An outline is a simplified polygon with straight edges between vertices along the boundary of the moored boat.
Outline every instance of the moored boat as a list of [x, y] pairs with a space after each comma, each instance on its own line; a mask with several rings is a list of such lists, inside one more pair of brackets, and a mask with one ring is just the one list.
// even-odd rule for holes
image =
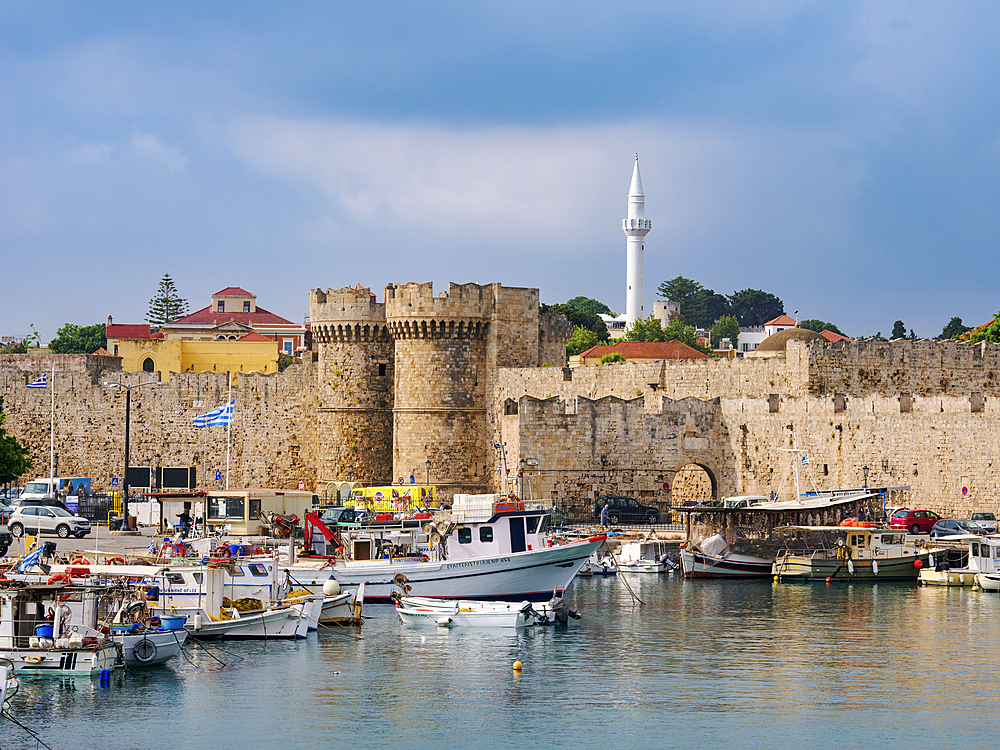
[[808, 580], [851, 581], [916, 581], [920, 570], [927, 565], [930, 550], [917, 547], [902, 530], [882, 528], [834, 527], [791, 527], [783, 531], [792, 532], [798, 539], [789, 539], [788, 546], [777, 555], [772, 566], [772, 573], [780, 581]]

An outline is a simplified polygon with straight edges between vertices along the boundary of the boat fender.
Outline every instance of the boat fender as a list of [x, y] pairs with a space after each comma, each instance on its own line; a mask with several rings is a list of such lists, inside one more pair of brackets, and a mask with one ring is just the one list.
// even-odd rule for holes
[[151, 662], [156, 658], [157, 653], [157, 649], [155, 644], [147, 638], [144, 638], [133, 647], [133, 654], [137, 661], [144, 664]]

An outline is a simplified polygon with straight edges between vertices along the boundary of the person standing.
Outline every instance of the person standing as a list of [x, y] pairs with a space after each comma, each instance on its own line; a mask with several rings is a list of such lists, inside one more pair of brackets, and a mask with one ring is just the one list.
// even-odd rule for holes
[[600, 514], [600, 523], [603, 528], [608, 528], [610, 525], [610, 519], [609, 504], [606, 502], [603, 507]]

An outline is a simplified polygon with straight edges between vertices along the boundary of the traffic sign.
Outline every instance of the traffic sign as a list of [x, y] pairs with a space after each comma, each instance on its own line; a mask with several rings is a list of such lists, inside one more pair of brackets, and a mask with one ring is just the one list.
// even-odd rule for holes
[[112, 486], [117, 486], [118, 484], [118, 479], [117, 477], [113, 477], [111, 482]]
[[215, 479], [217, 480], [221, 480], [222, 477], [221, 470], [217, 470], [215, 474]]

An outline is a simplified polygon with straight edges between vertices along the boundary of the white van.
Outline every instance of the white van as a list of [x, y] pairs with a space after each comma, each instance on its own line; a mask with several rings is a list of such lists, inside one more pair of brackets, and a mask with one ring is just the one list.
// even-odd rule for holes
[[62, 489], [72, 483], [72, 495], [77, 492], [81, 483], [90, 495], [91, 478], [73, 477], [57, 477], [52, 479], [45, 477], [37, 478], [26, 484], [25, 489], [19, 500], [39, 499], [46, 497], [54, 497], [57, 490]]

